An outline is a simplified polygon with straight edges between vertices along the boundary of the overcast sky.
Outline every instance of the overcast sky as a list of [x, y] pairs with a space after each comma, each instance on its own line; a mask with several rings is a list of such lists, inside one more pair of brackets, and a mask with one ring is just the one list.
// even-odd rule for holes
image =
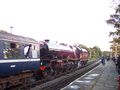
[[15, 34], [30, 37], [35, 39], [38, 40], [50, 39], [52, 41], [67, 43], [71, 44], [78, 43], [86, 45], [88, 47], [98, 46], [103, 50], [109, 50], [109, 46], [110, 46], [109, 42], [110, 40], [109, 33], [112, 29], [106, 24], [105, 20], [109, 18], [109, 15], [113, 12], [113, 8], [110, 8], [111, 2], [113, 0], [0, 0], [0, 29], [2, 29], [11, 33], [10, 26], [14, 26], [13, 27], [12, 33]]

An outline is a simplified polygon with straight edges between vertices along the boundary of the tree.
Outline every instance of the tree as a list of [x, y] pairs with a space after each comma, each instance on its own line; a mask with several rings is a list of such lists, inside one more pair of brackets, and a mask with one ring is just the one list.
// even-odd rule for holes
[[[120, 4], [118, 4], [115, 10], [115, 13], [109, 16], [111, 17], [106, 21], [108, 25], [109, 24], [112, 25], [115, 29], [115, 31], [111, 32], [110, 32], [109, 36], [112, 36], [113, 38], [112, 42], [111, 40], [112, 45], [111, 46], [112, 52], [116, 52], [115, 49], [116, 46], [117, 48], [117, 52], [119, 55], [120, 49], [119, 50], [120, 46]], [[115, 1], [114, 0], [114, 2], [115, 2]]]
[[91, 53], [91, 58], [89, 59], [97, 59], [101, 57], [102, 53], [101, 49], [97, 46], [92, 47], [94, 48], [89, 48]]
[[103, 51], [103, 53], [102, 54], [106, 57], [110, 56], [110, 52], [108, 51]]
[[120, 5], [118, 5], [115, 11], [115, 14], [109, 16], [111, 17], [106, 21], [107, 23], [108, 24], [113, 25], [114, 29], [115, 28], [117, 29], [113, 32], [110, 32], [110, 35], [108, 35], [113, 37], [113, 42], [118, 43], [120, 44]]

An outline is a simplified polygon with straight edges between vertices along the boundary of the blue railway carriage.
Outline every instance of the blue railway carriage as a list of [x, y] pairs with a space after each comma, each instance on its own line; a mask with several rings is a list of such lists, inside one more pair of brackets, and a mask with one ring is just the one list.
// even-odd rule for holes
[[33, 39], [29, 38], [16, 35], [14, 35], [10, 33], [8, 33], [4, 31], [0, 31], [0, 77], [13, 75], [18, 74], [22, 72], [27, 72], [33, 70], [38, 70], [40, 65], [39, 50], [39, 45], [37, 41]]

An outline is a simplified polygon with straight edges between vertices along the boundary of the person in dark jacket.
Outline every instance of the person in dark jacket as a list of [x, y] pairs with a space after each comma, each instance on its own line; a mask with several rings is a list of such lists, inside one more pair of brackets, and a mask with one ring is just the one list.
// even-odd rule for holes
[[120, 76], [120, 54], [117, 59], [117, 60], [116, 64], [118, 73]]
[[116, 64], [116, 58], [114, 57], [112, 57], [113, 62]]
[[101, 59], [102, 66], [103, 65], [105, 65], [105, 59], [104, 55]]
[[106, 60], [107, 59], [108, 62], [110, 60], [110, 56], [107, 56]]

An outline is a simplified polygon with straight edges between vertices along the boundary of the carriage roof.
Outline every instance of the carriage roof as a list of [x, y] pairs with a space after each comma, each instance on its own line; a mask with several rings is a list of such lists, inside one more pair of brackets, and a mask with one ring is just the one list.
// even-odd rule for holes
[[4, 40], [9, 41], [16, 42], [29, 43], [39, 43], [37, 41], [31, 38], [21, 36], [12, 34], [2, 30], [0, 30], [0, 40]]

